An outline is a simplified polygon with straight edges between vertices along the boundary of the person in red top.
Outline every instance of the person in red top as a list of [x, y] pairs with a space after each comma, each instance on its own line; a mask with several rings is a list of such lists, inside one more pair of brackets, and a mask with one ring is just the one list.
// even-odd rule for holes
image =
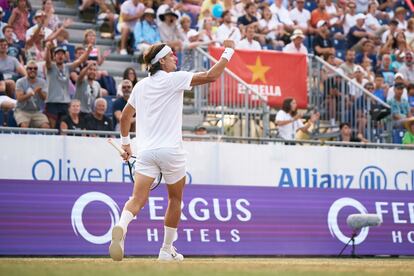
[[313, 28], [316, 28], [317, 23], [321, 20], [324, 20], [325, 22], [329, 22], [330, 16], [327, 12], [326, 9], [326, 1], [324, 0], [320, 0], [317, 2], [318, 6], [317, 9], [313, 10], [311, 14], [311, 16], [310, 23]]

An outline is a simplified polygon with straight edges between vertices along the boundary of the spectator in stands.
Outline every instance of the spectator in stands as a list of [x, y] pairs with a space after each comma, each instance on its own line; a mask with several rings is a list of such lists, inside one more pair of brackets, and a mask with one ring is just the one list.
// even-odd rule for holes
[[387, 101], [388, 101], [394, 98], [395, 93], [394, 92], [395, 86], [399, 85], [397, 84], [402, 84], [403, 86], [402, 100], [403, 99], [404, 99], [408, 101], [408, 92], [406, 88], [406, 82], [403, 75], [401, 73], [397, 73], [394, 77], [394, 81], [393, 86], [389, 88], [387, 95]]
[[411, 117], [404, 122], [404, 126], [406, 129], [407, 130], [404, 135], [402, 143], [405, 144], [409, 144], [413, 145], [414, 143], [414, 117]]
[[283, 48], [283, 52], [292, 53], [301, 53], [307, 55], [308, 53], [307, 49], [303, 44], [303, 40], [305, 37], [303, 34], [302, 30], [298, 29], [294, 31], [291, 37], [291, 40], [292, 42], [288, 44]]
[[[79, 65], [79, 66], [72, 70], [70, 74], [70, 78], [73, 84], [76, 84], [77, 79], [80, 72], [83, 68], [87, 66], [87, 61], [85, 60], [84, 62]], [[85, 52], [86, 51], [84, 47], [79, 46], [75, 48], [75, 60], [79, 59]]]
[[395, 10], [395, 14], [394, 18], [398, 23], [398, 29], [404, 31], [407, 29], [407, 22], [405, 19], [406, 13], [407, 15], [405, 8], [401, 6]]
[[82, 130], [86, 129], [86, 123], [83, 117], [80, 116], [81, 103], [78, 99], [74, 99], [69, 103], [68, 114], [63, 116], [60, 122], [60, 133], [64, 135], [65, 135], [65, 132], [61, 130]]
[[405, 53], [403, 51], [397, 50], [396, 50], [394, 55], [395, 59], [391, 64], [391, 68], [396, 72], [404, 65], [405, 57]]
[[401, 120], [403, 120], [412, 116], [409, 104], [407, 100], [402, 98], [402, 96], [405, 86], [401, 83], [397, 83], [394, 87], [394, 98], [391, 99], [386, 102], [391, 106], [391, 114], [393, 119], [396, 123], [396, 125], [398, 128], [401, 124]]
[[161, 40], [159, 31], [154, 19], [156, 14], [152, 8], [146, 8], [143, 15], [143, 19], [136, 24], [134, 30], [135, 45], [135, 49], [139, 50], [142, 54], [146, 49], [148, 49], [150, 45], [160, 42]]
[[45, 19], [44, 26], [54, 31], [58, 29], [61, 23], [60, 19], [59, 18], [55, 13], [54, 5], [52, 0], [43, 0], [42, 3], [42, 9], [45, 14]]
[[87, 66], [82, 69], [79, 75], [76, 83], [76, 87], [75, 98], [80, 100], [81, 106], [80, 116], [83, 117], [92, 112], [95, 101], [97, 98], [102, 96], [100, 84], [96, 80], [96, 75], [97, 67], [95, 61], [88, 61]]
[[180, 25], [182, 34], [183, 32], [184, 39], [183, 43], [185, 48], [192, 48], [196, 47], [201, 44], [200, 40], [200, 36], [199, 33], [195, 29], [191, 29], [191, 18], [187, 15], [183, 15], [180, 19]]
[[[122, 111], [127, 103], [133, 88], [132, 82], [128, 79], [124, 79], [121, 83], [121, 87], [123, 96], [117, 99], [113, 104], [113, 121], [115, 125], [115, 131], [119, 131], [120, 129], [120, 124], [119, 126]], [[135, 119], [131, 121], [131, 128], [135, 130]]]
[[18, 40], [24, 42], [26, 39], [26, 32], [29, 27], [30, 27], [29, 18], [29, 11], [28, 7], [27, 2], [26, 0], [18, 0], [17, 5], [13, 10], [9, 19], [8, 24], [12, 26], [15, 31]]
[[4, 35], [3, 28], [8, 25], [6, 24], [8, 23], [4, 22], [3, 21], [4, 12], [3, 9], [0, 5], [0, 39], [3, 38], [4, 38]]
[[121, 33], [120, 52], [121, 55], [128, 55], [127, 48], [127, 44], [130, 33], [133, 33], [135, 25], [142, 16], [146, 7], [138, 0], [126, 0], [121, 6], [120, 16], [118, 25], [118, 29]]
[[389, 86], [393, 85], [394, 81], [395, 70], [392, 66], [391, 60], [391, 56], [389, 54], [385, 54], [382, 56], [382, 60], [378, 69], [378, 73], [379, 73], [383, 76], [384, 80], [385, 83]]
[[352, 48], [358, 51], [360, 50], [362, 45], [366, 40], [367, 39], [376, 37], [365, 30], [364, 25], [366, 16], [363, 14], [357, 14], [355, 18], [356, 22], [356, 24], [355, 25], [351, 27], [347, 35], [347, 49], [351, 49]]
[[33, 127], [36, 128], [49, 128], [50, 126], [47, 117], [42, 113], [41, 109], [47, 96], [47, 89], [46, 82], [42, 79], [37, 77], [37, 73], [38, 67], [35, 61], [29, 61], [27, 64], [27, 77], [20, 78], [16, 83], [16, 95], [17, 103], [14, 115], [17, 125], [23, 128]]
[[327, 13], [329, 14], [331, 18], [336, 17], [339, 15], [338, 12], [339, 9], [337, 9], [336, 4], [331, 0], [326, 0], [325, 8]]
[[217, 37], [217, 41], [222, 45], [224, 40], [229, 39], [230, 39], [234, 41], [236, 45], [241, 39], [241, 34], [239, 29], [233, 25], [231, 18], [231, 16], [230, 11], [224, 11], [222, 15], [222, 18], [223, 22], [218, 28], [216, 33]]
[[[286, 7], [283, 6], [283, 0], [274, 0], [274, 2], [270, 7], [270, 9], [272, 13], [279, 22], [283, 24], [283, 27], [286, 32], [291, 33], [292, 33], [295, 28], [294, 23], [291, 19], [290, 16], [289, 12]], [[324, 1], [326, 0], [322, 0], [320, 1]]]
[[54, 41], [59, 34], [61, 32], [71, 24], [72, 24], [72, 19], [67, 19], [64, 21], [62, 26], [55, 31], [53, 31], [45, 26], [45, 14], [42, 10], [38, 10], [34, 17], [36, 24], [27, 30], [26, 35], [26, 56], [29, 60], [34, 59], [32, 60], [40, 61], [44, 60], [44, 44], [49, 41]]
[[257, 9], [255, 4], [252, 2], [250, 2], [246, 4], [245, 9], [245, 15], [242, 16], [238, 18], [237, 23], [238, 26], [241, 31], [242, 34], [245, 34], [246, 28], [247, 26], [252, 25], [255, 27], [258, 27], [258, 20], [256, 16]]
[[414, 49], [414, 18], [410, 18], [407, 22], [407, 29], [404, 33], [406, 38], [406, 40], [410, 50], [413, 51]]
[[317, 34], [314, 39], [313, 42], [314, 50], [315, 54], [319, 56], [331, 54], [335, 55], [335, 48], [333, 47], [333, 43], [330, 37], [330, 33], [327, 22], [323, 21], [325, 20], [320, 20], [317, 24]]
[[414, 84], [409, 84], [407, 89], [408, 91], [408, 101], [410, 106], [411, 114], [414, 114]]
[[379, 37], [386, 31], [387, 27], [381, 25], [378, 19], [378, 17], [380, 13], [377, 8], [378, 8], [378, 3], [376, 2], [370, 2], [368, 6], [365, 23], [365, 27], [367, 31], [371, 34]]
[[296, 100], [292, 98], [287, 98], [283, 100], [281, 111], [280, 109], [276, 116], [276, 123], [278, 127], [279, 135], [282, 138], [286, 140], [294, 140], [296, 136], [296, 133], [299, 129], [303, 132], [307, 133], [312, 124], [316, 122], [319, 117], [317, 113], [313, 113], [305, 126], [302, 121], [302, 115], [298, 113]]
[[398, 21], [397, 21], [394, 19], [390, 21], [388, 25], [388, 29], [382, 34], [381, 39], [382, 44], [386, 44], [388, 40], [390, 40], [394, 38], [395, 36], [395, 34], [398, 30]]
[[311, 14], [310, 23], [310, 24], [312, 28], [316, 28], [317, 27], [317, 23], [322, 20], [326, 22], [329, 22], [330, 18], [330, 16], [326, 10], [326, 1], [324, 0], [318, 0], [317, 3], [317, 9], [313, 10]]
[[349, 78], [353, 78], [353, 76], [355, 69], [356, 64], [355, 63], [355, 51], [351, 49], [349, 49], [346, 51], [345, 62], [341, 64], [339, 68], [343, 71], [343, 73], [349, 77]]
[[368, 81], [365, 77], [364, 79], [365, 74], [364, 70], [360, 65], [356, 65], [354, 68], [353, 78], [353, 82], [349, 83], [349, 94], [351, 97], [351, 101], [354, 102], [356, 98], [359, 98], [362, 94], [362, 90], [357, 86], [353, 84], [358, 84], [363, 87]]
[[408, 51], [408, 52], [405, 53], [405, 62], [403, 66], [399, 69], [399, 74], [400, 72], [403, 76], [405, 81], [406, 86], [411, 83], [414, 83], [414, 66], [413, 53]]
[[[137, 74], [134, 68], [130, 67], [127, 67], [123, 73], [123, 80], [130, 80], [133, 88], [135, 85], [138, 81]], [[117, 96], [119, 97], [123, 97], [122, 84], [122, 82], [118, 85], [117, 90]]]
[[356, 136], [353, 132], [350, 124], [346, 122], [342, 122], [340, 125], [340, 134], [338, 138], [338, 141], [347, 142], [362, 142], [365, 140], [360, 132]]
[[356, 25], [356, 19], [357, 15], [356, 10], [356, 3], [352, 1], [349, 1], [348, 4], [347, 9], [343, 12], [345, 12], [343, 19], [343, 25], [344, 33], [346, 36], [351, 28], [352, 27]]
[[[100, 49], [96, 45], [96, 33], [93, 29], [88, 29], [84, 31], [84, 46], [86, 49], [87, 45], [92, 45], [93, 47], [88, 57], [88, 60], [96, 61], [96, 62], [98, 66], [102, 65], [106, 58], [110, 55], [111, 51], [110, 49], [105, 50], [102, 54]], [[105, 72], [104, 75], [107, 75], [107, 72]]]
[[6, 94], [6, 84], [2, 73], [0, 73], [0, 112], [4, 111], [8, 111], [14, 109], [16, 106], [17, 101]]
[[159, 26], [159, 30], [161, 39], [161, 41], [167, 44], [175, 50], [180, 50], [184, 47], [182, 42], [185, 38], [182, 32], [178, 29], [177, 22], [178, 16], [175, 12], [170, 9], [167, 9], [164, 14], [160, 15], [161, 22]]
[[366, 39], [362, 44], [362, 51], [356, 54], [355, 63], [360, 64], [362, 64], [365, 59], [369, 59], [371, 62], [373, 72], [377, 70], [377, 55], [375, 51], [375, 47], [372, 40], [368, 39]]
[[375, 75], [374, 88], [373, 94], [384, 102], [386, 102], [388, 90], [388, 86], [384, 83], [384, 79], [382, 75], [380, 74]]
[[6, 92], [9, 97], [14, 98], [15, 88], [15, 81], [22, 76], [26, 76], [26, 72], [23, 66], [19, 62], [16, 58], [7, 55], [8, 51], [8, 44], [7, 40], [3, 38], [4, 39], [0, 39], [0, 73], [2, 73], [6, 84]]
[[255, 28], [253, 25], [249, 25], [246, 29], [246, 37], [240, 41], [237, 45], [237, 48], [240, 49], [254, 50], [259, 51], [261, 50], [261, 46], [259, 42], [253, 39], [255, 34]]
[[55, 41], [57, 47], [61, 47], [65, 49], [66, 51], [66, 58], [67, 62], [72, 62], [74, 59], [72, 61], [68, 48], [73, 46], [69, 43], [69, 34], [67, 30], [62, 30], [57, 36]]
[[371, 82], [373, 82], [375, 78], [375, 73], [374, 73], [371, 59], [364, 57], [362, 63], [360, 64], [363, 69], [364, 74], [364, 78]]
[[284, 31], [283, 28], [283, 24], [277, 21], [275, 17], [271, 12], [270, 8], [266, 6], [263, 9], [262, 19], [259, 20], [259, 29], [260, 33], [264, 38], [266, 46], [270, 49], [278, 50], [282, 50], [284, 43], [282, 40], [278, 40], [279, 36], [282, 36]]
[[21, 48], [21, 46], [15, 39], [15, 35], [13, 30], [13, 26], [7, 25], [3, 27], [2, 31], [6, 40], [8, 44], [8, 50], [7, 55], [16, 58], [23, 66], [24, 62], [24, 54]]
[[65, 65], [66, 51], [62, 48], [56, 48], [53, 50], [54, 58], [54, 62], [52, 62], [51, 52], [53, 45], [50, 41], [46, 45], [45, 65], [47, 70], [48, 90], [48, 97], [46, 103], [46, 115], [48, 116], [51, 127], [55, 128], [57, 120], [63, 115], [67, 115], [68, 106], [70, 99], [69, 90], [68, 90], [70, 78], [70, 72], [86, 61], [93, 47], [92, 45], [88, 45], [88, 49], [77, 59], [72, 63], [66, 63]]
[[156, 21], [157, 25], [160, 25], [161, 22], [160, 15], [164, 14], [167, 9], [170, 9], [176, 12], [177, 16], [179, 16], [179, 9], [180, 11], [182, 7], [182, 3], [177, 3], [176, 1], [172, 0], [161, 0], [161, 4], [162, 3], [156, 10]]
[[205, 44], [210, 43], [214, 43], [217, 39], [216, 33], [216, 29], [213, 29], [214, 20], [210, 17], [205, 17], [207, 18], [204, 18], [201, 25], [200, 36], [201, 41]]
[[308, 33], [310, 18], [311, 20], [311, 15], [309, 11], [308, 10], [304, 8], [305, 4], [305, 0], [296, 0], [295, 3], [296, 3], [296, 7], [289, 12], [290, 18], [293, 22], [295, 27], [300, 29], [306, 34]]
[[107, 103], [105, 99], [101, 98], [97, 98], [95, 101], [94, 106], [94, 112], [93, 112], [89, 114], [85, 117], [86, 125], [86, 129], [88, 130], [109, 131], [113, 131], [113, 125], [112, 120], [105, 115], [107, 108]]

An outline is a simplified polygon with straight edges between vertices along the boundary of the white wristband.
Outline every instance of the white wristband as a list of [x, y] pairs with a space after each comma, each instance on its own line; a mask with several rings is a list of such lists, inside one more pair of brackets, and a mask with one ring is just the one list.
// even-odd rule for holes
[[230, 48], [225, 48], [224, 52], [222, 53], [221, 58], [223, 58], [227, 60], [228, 61], [230, 61], [231, 58], [234, 53], [234, 49]]
[[126, 137], [121, 136], [121, 144], [124, 145], [129, 145], [130, 143], [130, 136], [128, 135], [129, 136], [124, 136]]

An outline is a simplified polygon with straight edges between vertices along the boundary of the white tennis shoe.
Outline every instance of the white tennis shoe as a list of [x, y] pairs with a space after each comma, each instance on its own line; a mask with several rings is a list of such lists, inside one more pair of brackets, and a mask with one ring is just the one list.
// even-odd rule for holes
[[124, 253], [124, 245], [125, 235], [122, 227], [118, 225], [116, 225], [112, 230], [112, 239], [109, 248], [110, 257], [115, 261], [120, 261], [123, 259]]
[[162, 248], [160, 250], [158, 258], [158, 261], [174, 262], [175, 261], [183, 261], [184, 259], [183, 255], [176, 252], [176, 248], [172, 246], [170, 250], [169, 250]]

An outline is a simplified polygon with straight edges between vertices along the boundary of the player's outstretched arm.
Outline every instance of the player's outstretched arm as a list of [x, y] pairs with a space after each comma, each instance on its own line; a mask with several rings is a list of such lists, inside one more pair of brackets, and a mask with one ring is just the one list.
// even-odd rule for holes
[[191, 86], [201, 85], [204, 84], [216, 81], [223, 72], [227, 64], [230, 60], [234, 52], [235, 43], [231, 40], [225, 40], [223, 43], [225, 49], [218, 63], [217, 63], [206, 72], [203, 72], [195, 73], [193, 77], [191, 82]]

